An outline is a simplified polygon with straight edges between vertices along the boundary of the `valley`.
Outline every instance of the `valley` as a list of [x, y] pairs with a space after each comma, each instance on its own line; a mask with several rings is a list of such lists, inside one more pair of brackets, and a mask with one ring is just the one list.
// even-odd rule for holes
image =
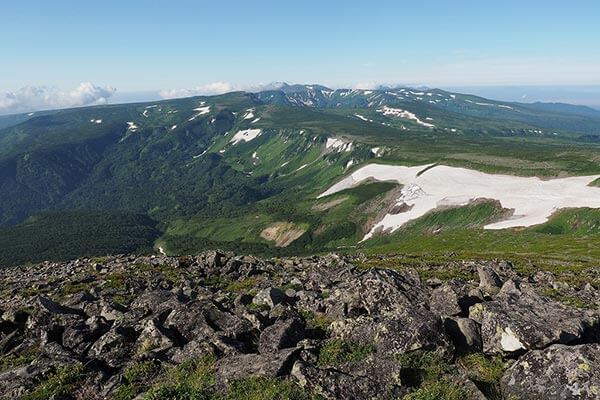
[[[278, 90], [186, 98], [149, 103], [101, 106], [55, 111], [0, 119], [6, 126], [0, 130], [0, 224], [0, 241], [12, 244], [3, 248], [0, 263], [11, 264], [48, 259], [60, 260], [78, 255], [62, 250], [71, 244], [24, 252], [50, 230], [61, 237], [59, 221], [76, 212], [84, 230], [87, 212], [92, 230], [95, 212], [138, 214], [150, 219], [159, 236], [135, 236], [145, 228], [129, 230], [135, 244], [122, 251], [163, 251], [170, 255], [195, 253], [212, 247], [263, 255], [291, 255], [341, 251], [429, 253], [432, 257], [453, 251], [458, 256], [514, 256], [558, 260], [564, 252], [588, 261], [597, 257], [594, 243], [600, 236], [600, 227], [591, 222], [600, 218], [595, 186], [586, 186], [600, 176], [599, 146], [595, 141], [600, 113], [589, 109], [502, 102], [434, 89], [334, 90], [316, 85], [287, 85]], [[109, 231], [101, 231], [80, 239], [81, 256], [94, 256], [121, 251], [104, 238]], [[527, 244], [510, 246], [519, 237], [528, 238]], [[86, 241], [108, 243], [101, 247], [85, 245]], [[562, 251], [552, 249], [553, 240], [562, 243]], [[560, 217], [571, 212], [575, 216], [564, 222]], [[370, 173], [369, 168], [395, 173]], [[419, 189], [434, 196], [421, 196]]]

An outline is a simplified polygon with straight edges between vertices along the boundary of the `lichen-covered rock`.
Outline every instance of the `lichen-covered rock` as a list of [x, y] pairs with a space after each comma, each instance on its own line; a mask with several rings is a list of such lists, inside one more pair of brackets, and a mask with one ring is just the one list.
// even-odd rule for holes
[[470, 308], [469, 317], [481, 324], [481, 333], [483, 341], [483, 351], [487, 353], [520, 353], [533, 349], [540, 349], [554, 343], [571, 343], [588, 336], [596, 336], [600, 319], [597, 313], [567, 308], [561, 304], [548, 298], [539, 296], [531, 287], [509, 280], [504, 285], [493, 301], [476, 304]]
[[445, 318], [444, 326], [447, 333], [452, 340], [457, 350], [463, 353], [474, 352], [478, 352], [482, 351], [481, 327], [476, 322], [468, 318], [453, 317]]
[[[570, 347], [583, 361], [577, 363], [564, 355], [538, 356], [555, 343], [600, 343], [597, 313], [568, 307], [535, 293], [550, 288], [595, 304], [600, 296], [592, 285], [582, 289], [542, 274], [520, 286], [517, 271], [508, 263], [489, 261], [420, 264], [419, 271], [399, 265], [398, 269], [363, 269], [367, 257], [334, 255], [264, 259], [216, 251], [188, 257], [138, 256], [131, 255], [107, 257], [100, 261], [87, 259], [0, 269], [0, 398], [21, 398], [65, 366], [77, 366], [68, 398], [110, 398], [164, 383], [167, 371], [193, 372], [189, 368], [199, 363], [210, 388], [207, 396], [228, 397], [223, 393], [233, 380], [254, 377], [277, 378], [277, 385], [303, 385], [309, 393], [320, 393], [324, 398], [373, 399], [400, 398], [411, 392], [426, 393], [430, 384], [442, 399], [445, 391], [459, 388], [480, 398], [469, 371], [462, 371], [456, 361], [464, 353], [484, 351], [517, 360], [504, 380], [507, 393], [525, 397], [527, 387], [553, 386], [544, 382], [546, 370], [561, 378], [564, 387], [581, 389], [581, 393], [593, 393], [596, 377], [584, 375], [589, 370], [598, 375], [592, 345]], [[461, 269], [460, 278], [446, 280], [447, 272]], [[548, 390], [536, 398], [552, 398]], [[433, 276], [423, 282], [418, 274]], [[487, 361], [476, 356], [485, 370]], [[534, 361], [543, 366], [533, 372]], [[479, 267], [480, 279], [472, 278]], [[499, 279], [507, 280], [501, 289]]]
[[298, 342], [304, 338], [304, 322], [299, 318], [290, 318], [276, 321], [274, 324], [264, 329], [260, 335], [258, 349], [259, 353], [263, 354], [276, 352], [282, 349], [294, 347]]
[[219, 382], [226, 385], [232, 381], [250, 377], [258, 377], [273, 378], [289, 374], [299, 350], [300, 349], [286, 349], [276, 353], [262, 354], [246, 354], [234, 355], [223, 358], [217, 363], [216, 369]]
[[521, 357], [517, 362], [507, 369], [501, 380], [502, 391], [505, 397], [526, 400], [563, 400], [567, 399], [590, 400], [600, 398], [600, 344], [588, 344], [572, 346], [561, 345], [557, 344], [542, 350], [534, 350]]

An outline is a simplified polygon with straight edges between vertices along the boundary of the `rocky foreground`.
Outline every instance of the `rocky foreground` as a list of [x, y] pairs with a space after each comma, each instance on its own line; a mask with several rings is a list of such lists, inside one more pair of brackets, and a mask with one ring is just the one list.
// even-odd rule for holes
[[413, 399], [600, 399], [600, 313], [594, 310], [600, 295], [591, 284], [562, 282], [551, 272], [520, 273], [511, 263], [498, 261], [440, 264], [409, 268], [400, 263], [392, 269], [371, 268], [378, 265], [395, 266], [387, 260], [332, 256], [265, 260], [211, 251], [196, 257], [126, 256], [0, 269], [0, 397], [10, 399], [260, 399], [311, 399], [315, 398], [374, 399], [400, 398]]

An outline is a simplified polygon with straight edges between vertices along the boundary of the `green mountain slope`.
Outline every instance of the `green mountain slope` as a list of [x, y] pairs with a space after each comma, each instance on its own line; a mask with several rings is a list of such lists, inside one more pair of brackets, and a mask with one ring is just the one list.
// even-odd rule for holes
[[[287, 85], [278, 90], [251, 94], [239, 92], [210, 97], [197, 97], [139, 104], [113, 105], [47, 112], [14, 119], [0, 133], [0, 225], [5, 227], [0, 233], [11, 240], [28, 235], [34, 242], [44, 229], [32, 229], [30, 216], [53, 211], [52, 224], [76, 211], [144, 215], [157, 222], [160, 237], [154, 245], [172, 254], [193, 252], [214, 246], [266, 254], [309, 253], [383, 244], [357, 244], [378, 214], [390, 204], [398, 185], [374, 182], [338, 194], [325, 201], [315, 197], [351, 170], [369, 162], [411, 165], [436, 163], [518, 175], [551, 177], [600, 173], [597, 145], [581, 139], [597, 133], [600, 120], [594, 113], [578, 108], [503, 103], [439, 90], [398, 89], [373, 91], [355, 90], [332, 90], [316, 85]], [[461, 225], [460, 213], [451, 215], [443, 224], [467, 232], [479, 229], [484, 214], [474, 214], [474, 222]], [[72, 256], [67, 250], [51, 253], [32, 249], [30, 258]], [[106, 238], [116, 230], [105, 228], [91, 235], [101, 243], [114, 243]], [[143, 249], [149, 237], [142, 229], [139, 238], [131, 240]], [[0, 263], [12, 262], [16, 249], [0, 255]], [[396, 235], [386, 248], [405, 240]], [[119, 217], [106, 219], [118, 225]], [[425, 225], [440, 225], [426, 219]], [[104, 246], [101, 251], [110, 252], [110, 246]], [[573, 235], [568, 229], [560, 234]]]

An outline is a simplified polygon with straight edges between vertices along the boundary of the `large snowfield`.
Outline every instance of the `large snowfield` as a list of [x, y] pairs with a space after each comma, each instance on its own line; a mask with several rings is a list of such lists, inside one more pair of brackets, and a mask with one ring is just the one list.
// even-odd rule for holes
[[403, 185], [397, 204], [405, 204], [411, 208], [407, 211], [396, 214], [388, 214], [372, 228], [363, 240], [369, 239], [374, 233], [382, 230], [392, 232], [408, 222], [424, 215], [430, 211], [441, 207], [466, 205], [477, 199], [490, 199], [499, 200], [503, 208], [515, 210], [511, 217], [488, 225], [484, 229], [500, 229], [531, 226], [544, 223], [558, 209], [582, 207], [600, 208], [600, 188], [588, 185], [600, 177], [600, 175], [573, 177], [545, 180], [535, 177], [523, 177], [495, 174], [489, 174], [478, 171], [441, 165], [432, 166], [428, 165], [412, 167], [370, 164], [357, 170], [321, 194], [319, 198], [330, 195], [354, 186], [367, 179], [373, 179], [379, 181], [395, 181]]

